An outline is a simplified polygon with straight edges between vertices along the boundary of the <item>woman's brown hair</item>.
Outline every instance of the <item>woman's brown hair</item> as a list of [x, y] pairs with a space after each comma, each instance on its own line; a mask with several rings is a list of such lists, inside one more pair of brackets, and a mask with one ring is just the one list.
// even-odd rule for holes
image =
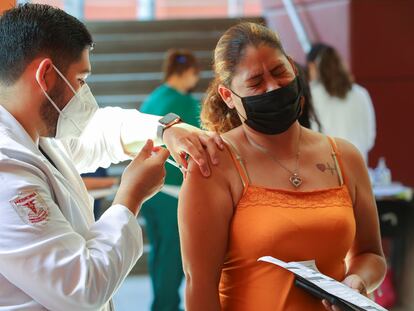
[[257, 47], [263, 44], [281, 51], [285, 54], [278, 35], [267, 27], [254, 23], [240, 23], [227, 30], [221, 37], [218, 42], [214, 52], [214, 61], [213, 65], [215, 74], [215, 78], [210, 84], [205, 97], [203, 101], [201, 113], [201, 121], [203, 128], [220, 133], [226, 132], [240, 125], [241, 122], [235, 109], [230, 109], [222, 99], [218, 91], [218, 86], [221, 84], [229, 88], [235, 73], [236, 68], [244, 54], [246, 47], [251, 46]]
[[199, 69], [199, 65], [196, 58], [193, 53], [189, 50], [185, 49], [169, 49], [167, 53], [163, 66], [164, 77], [163, 80], [166, 81], [174, 74], [179, 75], [183, 74], [183, 73], [192, 68], [194, 68], [198, 73]]
[[351, 76], [345, 66], [338, 52], [331, 46], [324, 44], [315, 44], [310, 52], [308, 56], [308, 61], [312, 61], [316, 64], [319, 77], [319, 79], [330, 96], [336, 97], [344, 99], [349, 91], [351, 90], [353, 82]]

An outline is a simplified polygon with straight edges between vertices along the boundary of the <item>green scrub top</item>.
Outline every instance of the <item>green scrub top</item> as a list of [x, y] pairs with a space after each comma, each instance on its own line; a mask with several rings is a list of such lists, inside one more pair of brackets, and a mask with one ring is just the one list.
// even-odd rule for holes
[[[149, 95], [141, 106], [140, 109], [141, 112], [151, 114], [163, 116], [171, 112], [180, 116], [184, 122], [194, 126], [200, 127], [200, 103], [191, 94], [184, 94], [171, 87], [166, 84], [162, 84]], [[166, 164], [166, 171], [167, 171], [165, 183], [171, 185], [181, 185], [183, 180], [182, 174], [180, 170], [167, 163]]]

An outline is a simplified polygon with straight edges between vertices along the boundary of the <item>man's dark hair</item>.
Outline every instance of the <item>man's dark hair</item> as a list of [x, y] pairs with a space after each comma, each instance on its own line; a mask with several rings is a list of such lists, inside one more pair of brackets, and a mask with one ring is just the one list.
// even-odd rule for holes
[[80, 59], [82, 53], [85, 48], [93, 48], [93, 43], [91, 35], [83, 23], [72, 16], [59, 9], [47, 5], [33, 4], [25, 4], [6, 11], [0, 18], [0, 81], [6, 85], [13, 85], [20, 77], [28, 65], [37, 57], [41, 56], [50, 57], [54, 63], [61, 71], [65, 72], [68, 66], [72, 63]]

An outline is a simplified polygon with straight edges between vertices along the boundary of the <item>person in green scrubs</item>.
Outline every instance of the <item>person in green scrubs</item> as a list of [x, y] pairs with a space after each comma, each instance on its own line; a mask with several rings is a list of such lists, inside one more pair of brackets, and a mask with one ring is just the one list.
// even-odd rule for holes
[[[179, 311], [180, 302], [179, 289], [184, 276], [182, 266], [179, 239], [177, 216], [178, 199], [174, 194], [182, 184], [183, 178], [181, 171], [167, 163], [166, 172], [165, 189], [171, 189], [173, 193], [168, 191], [160, 192], [143, 205], [141, 213], [146, 222], [146, 231], [151, 245], [149, 257], [149, 271], [151, 278], [154, 298], [151, 309], [153, 311]], [[174, 50], [168, 51], [164, 64], [164, 83], [154, 90], [143, 103], [140, 109], [141, 112], [158, 115], [165, 115], [172, 112], [180, 116], [183, 121], [194, 126], [199, 126], [200, 103], [190, 93], [199, 80], [199, 68], [195, 56], [188, 50]]]

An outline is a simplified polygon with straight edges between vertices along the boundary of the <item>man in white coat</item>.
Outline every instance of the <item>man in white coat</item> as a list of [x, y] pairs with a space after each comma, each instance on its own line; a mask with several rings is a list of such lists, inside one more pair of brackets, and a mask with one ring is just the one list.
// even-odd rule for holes
[[[209, 135], [185, 125], [176, 118], [158, 125], [159, 117], [141, 114], [137, 111], [114, 108], [99, 109], [85, 81], [90, 71], [89, 52], [93, 45], [92, 38], [82, 23], [60, 10], [49, 6], [29, 4], [7, 11], [0, 19], [0, 310], [112, 310], [111, 298], [142, 253], [142, 234], [136, 218], [142, 203], [161, 188], [164, 178], [164, 163], [169, 154], [168, 150], [153, 145], [152, 139], [161, 144], [156, 138], [157, 128], [175, 159], [185, 165], [182, 154], [188, 154], [198, 163], [203, 174], [209, 176], [208, 157], [214, 162], [222, 142], [217, 135]], [[95, 222], [92, 210], [92, 202], [79, 175], [129, 158], [128, 154], [137, 150], [143, 148], [125, 170], [112, 206]]]

